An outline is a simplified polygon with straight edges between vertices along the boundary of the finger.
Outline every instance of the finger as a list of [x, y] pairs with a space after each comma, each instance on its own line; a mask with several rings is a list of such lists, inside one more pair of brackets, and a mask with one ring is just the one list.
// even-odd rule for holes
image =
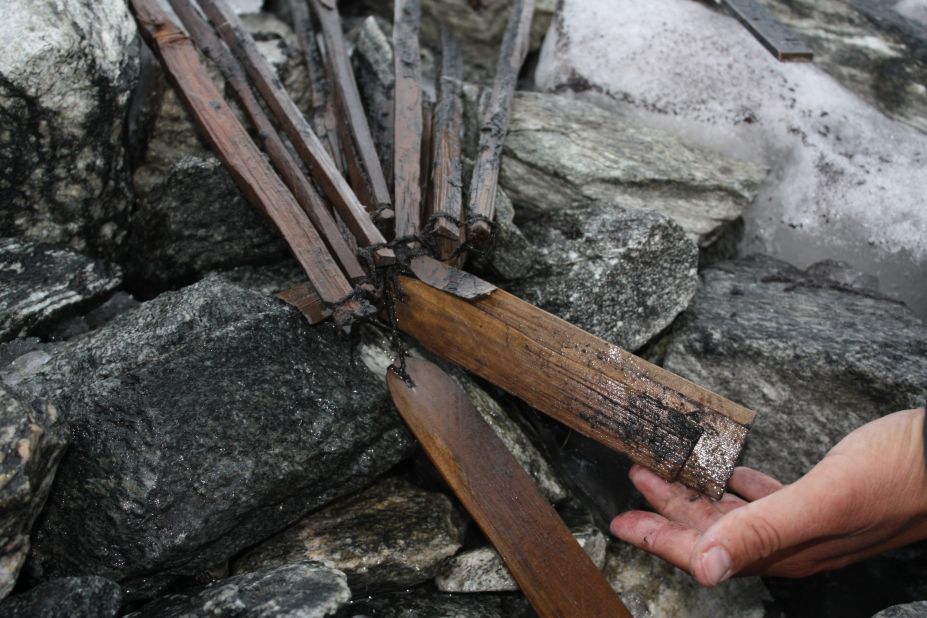
[[653, 508], [668, 519], [696, 529], [701, 532], [711, 526], [722, 514], [715, 504], [695, 491], [677, 483], [669, 483], [650, 471], [640, 466], [633, 466], [629, 475], [633, 483]]
[[613, 535], [643, 550], [647, 551], [684, 570], [688, 570], [692, 550], [699, 537], [699, 532], [682, 524], [670, 521], [658, 514], [642, 511], [629, 511], [615, 518], [609, 527]]
[[748, 501], [754, 501], [765, 497], [781, 489], [784, 485], [776, 479], [759, 471], [746, 467], [737, 467], [729, 483], [729, 489]]

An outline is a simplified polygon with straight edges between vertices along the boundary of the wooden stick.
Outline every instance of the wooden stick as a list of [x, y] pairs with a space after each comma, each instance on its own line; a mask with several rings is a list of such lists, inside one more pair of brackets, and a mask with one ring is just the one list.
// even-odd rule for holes
[[473, 243], [483, 242], [490, 236], [504, 141], [508, 130], [512, 101], [520, 70], [527, 55], [530, 39], [530, 31], [536, 0], [515, 0], [503, 40], [490, 99], [482, 117], [479, 144], [470, 187], [468, 236]]
[[303, 174], [299, 164], [289, 152], [248, 85], [243, 70], [226, 47], [188, 0], [168, 0], [200, 51], [214, 62], [232, 89], [283, 180], [322, 237], [350, 281], [355, 282], [365, 278], [366, 274], [352, 249], [345, 240], [321, 197]]
[[327, 57], [333, 71], [333, 84], [339, 106], [355, 147], [358, 160], [369, 188], [369, 192], [373, 199], [371, 212], [375, 214], [379, 213], [379, 219], [389, 219], [393, 217], [392, 205], [387, 184], [379, 161], [350, 62], [340, 20], [336, 0], [311, 0], [313, 9], [317, 15], [325, 43]]
[[265, 211], [281, 232], [308, 276], [311, 283], [325, 304], [337, 304], [351, 294], [352, 289], [332, 258], [311, 222], [268, 163], [211, 81], [191, 41], [176, 24], [172, 23], [158, 5], [157, 0], [132, 0], [131, 4], [142, 35], [160, 60], [166, 72], [200, 128], [248, 198]]
[[[237, 16], [228, 6], [224, 0], [197, 0], [207, 16], [234, 54], [242, 63], [249, 76], [289, 138], [291, 142], [319, 185], [338, 211], [361, 247], [383, 244], [386, 240], [374, 224], [350, 187], [339, 172], [332, 159], [280, 82], [273, 69], [257, 48], [251, 35], [247, 32]], [[383, 247], [375, 253], [381, 260], [394, 261], [396, 257], [390, 249]]]
[[813, 62], [813, 52], [791, 29], [777, 19], [768, 8], [755, 0], [723, 0], [723, 2], [735, 17], [772, 55], [782, 62]]
[[471, 403], [465, 392], [445, 373], [431, 362], [409, 358], [406, 366], [412, 385], [408, 385], [393, 371], [387, 375], [389, 390], [399, 412], [443, 477], [497, 550], [517, 583], [541, 618], [577, 617], [630, 618], [629, 612], [528, 475]]
[[394, 113], [393, 152], [395, 227], [396, 238], [414, 236], [421, 231], [421, 165], [423, 123], [422, 100], [422, 82], [419, 37], [421, 10], [420, 0], [395, 0], [393, 36], [394, 54]]

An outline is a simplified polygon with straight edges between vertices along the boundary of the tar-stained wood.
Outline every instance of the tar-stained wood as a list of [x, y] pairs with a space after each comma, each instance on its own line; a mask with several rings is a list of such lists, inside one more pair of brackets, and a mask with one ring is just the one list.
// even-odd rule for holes
[[791, 29], [777, 19], [768, 8], [756, 0], [723, 0], [723, 2], [733, 14], [762, 45], [775, 57], [781, 62], [811, 62], [813, 58], [813, 52]]
[[396, 238], [415, 236], [421, 229], [421, 209], [422, 203], [421, 184], [423, 119], [422, 106], [422, 78], [419, 36], [421, 17], [421, 0], [395, 0], [393, 32], [394, 61], [393, 158], [395, 226]]
[[[385, 238], [373, 223], [368, 214], [337, 168], [334, 162], [278, 79], [273, 69], [257, 48], [252, 37], [246, 30], [237, 16], [223, 0], [196, 0], [238, 60], [242, 63], [248, 75], [288, 137], [315, 180], [335, 207], [361, 247], [367, 247], [385, 242]], [[394, 254], [384, 247], [377, 252], [380, 259], [388, 261], [394, 260]]]
[[463, 299], [472, 300], [488, 295], [497, 289], [494, 285], [483, 280], [470, 273], [453, 267], [428, 256], [422, 255], [413, 258], [410, 263], [410, 268], [413, 274], [421, 281], [433, 287]]
[[265, 159], [235, 115], [226, 103], [209, 77], [192, 42], [162, 11], [156, 0], [132, 0], [131, 5], [143, 37], [161, 61], [162, 65], [200, 128], [239, 186], [252, 202], [264, 211], [278, 227], [324, 303], [336, 304], [350, 294], [352, 289], [307, 216]]
[[389, 390], [399, 412], [445, 480], [497, 550], [540, 618], [593, 617], [623, 618], [631, 616], [608, 583], [576, 541], [557, 514], [491, 428], [482, 418], [461, 388], [434, 364], [418, 359], [407, 359], [406, 367], [413, 386], [408, 385], [394, 371], [388, 374]]
[[[339, 119], [344, 122], [351, 136], [356, 156], [356, 163], [361, 167], [361, 175], [367, 184], [366, 189], [372, 199], [370, 212], [379, 218], [388, 220], [393, 218], [392, 204], [387, 183], [377, 153], [350, 62], [337, 5], [334, 0], [310, 0], [318, 19], [325, 43], [325, 52], [332, 71], [332, 83], [340, 111]], [[347, 144], [342, 147], [347, 151]]]
[[321, 300], [309, 283], [303, 283], [287, 289], [278, 293], [278, 297], [302, 312], [309, 322], [314, 325], [321, 322], [330, 317], [331, 312], [321, 301]]
[[248, 84], [244, 71], [227, 48], [188, 0], [170, 0], [170, 4], [197, 46], [218, 68], [235, 94], [240, 105], [252, 124], [258, 137], [284, 181], [317, 230], [351, 282], [362, 280], [366, 275], [352, 248], [342, 235], [337, 224], [319, 194], [303, 174], [298, 162], [285, 146]]
[[479, 143], [470, 186], [468, 236], [472, 243], [484, 242], [490, 236], [504, 140], [508, 130], [512, 102], [520, 70], [528, 52], [531, 26], [535, 5], [534, 0], [515, 0], [503, 40], [490, 99], [481, 119]]

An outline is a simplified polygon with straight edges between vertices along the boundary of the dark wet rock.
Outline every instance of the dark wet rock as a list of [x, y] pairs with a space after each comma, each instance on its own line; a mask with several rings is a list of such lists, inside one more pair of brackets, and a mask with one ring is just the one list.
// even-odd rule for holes
[[330, 562], [347, 575], [349, 585], [356, 597], [378, 591], [404, 589], [432, 578], [443, 561], [456, 553], [463, 541], [465, 520], [445, 495], [419, 489], [400, 479], [387, 479], [354, 496], [342, 500], [306, 517], [294, 526], [263, 543], [234, 562], [235, 572], [250, 572], [308, 559]]
[[352, 362], [351, 345], [329, 323], [310, 328], [300, 314], [277, 299], [212, 278], [177, 292], [166, 293], [84, 337], [41, 351], [50, 357], [15, 387], [26, 396], [43, 396], [56, 405], [70, 426], [72, 444], [59, 470], [56, 489], [33, 536], [32, 575], [40, 578], [91, 573], [119, 580], [137, 597], [153, 593], [176, 577], [200, 575], [215, 564], [289, 526], [305, 514], [363, 486], [410, 453], [411, 438], [391, 408], [381, 381]]
[[53, 322], [106, 297], [122, 284], [122, 275], [117, 267], [84, 256], [62, 247], [37, 243], [20, 238], [0, 238], [0, 341], [6, 341], [46, 327]]
[[541, 253], [525, 236], [515, 222], [515, 210], [509, 196], [500, 188], [496, 193], [494, 224], [491, 240], [482, 247], [480, 252], [473, 252], [469, 259], [473, 268], [492, 277], [508, 281], [523, 279], [533, 274], [543, 267], [543, 258]]
[[759, 255], [711, 267], [702, 273], [703, 285], [669, 337], [664, 364], [668, 369], [751, 408], [758, 413], [746, 451], [745, 462], [789, 483], [807, 471], [842, 437], [860, 425], [893, 411], [922, 406], [927, 375], [927, 330], [922, 322], [900, 303], [831, 280], [810, 275], [783, 262]]
[[0, 499], [0, 586], [0, 599], [8, 595], [13, 588], [30, 549], [30, 532], [48, 497], [58, 464], [63, 454], [67, 441], [66, 431], [54, 406], [38, 401], [29, 406], [0, 385]]
[[122, 590], [116, 582], [102, 577], [90, 576], [84, 577], [63, 578], [51, 580], [29, 591], [9, 598], [0, 603], [0, 618], [114, 618], [119, 615], [122, 598]]
[[747, 577], [730, 580], [714, 588], [705, 588], [687, 574], [654, 556], [625, 543], [615, 542], [609, 544], [604, 575], [635, 618], [673, 618], [679, 616], [695, 618], [714, 618], [722, 616], [736, 616], [740, 618], [763, 618], [767, 615], [765, 606], [772, 598], [759, 577]]
[[129, 96], [138, 73], [136, 27], [123, 0], [63, 0], [59, 2], [14, 2], [5, 7], [0, 51], [0, 236], [19, 236], [71, 246], [80, 251], [109, 251], [121, 241], [131, 197], [121, 140]]
[[439, 618], [527, 618], [534, 615], [524, 598], [519, 595], [487, 594], [447, 594], [417, 590], [409, 592], [389, 594], [362, 600], [357, 600], [345, 607], [337, 614], [337, 618], [401, 618], [418, 617]]
[[344, 574], [322, 563], [304, 561], [299, 563], [262, 571], [240, 575], [218, 581], [206, 587], [157, 599], [129, 616], [134, 618], [320, 618], [333, 615], [351, 598]]
[[922, 601], [918, 602], [894, 606], [881, 611], [871, 618], [922, 618], [927, 615], [927, 601]]
[[657, 129], [646, 128], [618, 113], [607, 111], [587, 102], [566, 96], [534, 93], [516, 93], [510, 128], [505, 143], [500, 183], [517, 208], [538, 212], [546, 212], [604, 201], [617, 203], [623, 206], [653, 210], [671, 217], [702, 246], [711, 245], [727, 223], [736, 220], [753, 200], [767, 172], [763, 168], [684, 145], [678, 138]]
[[306, 273], [295, 259], [289, 258], [274, 264], [258, 266], [243, 266], [219, 273], [216, 276], [235, 285], [270, 295], [274, 295], [291, 287], [308, 281]]
[[579, 207], [547, 211], [522, 224], [522, 232], [542, 255], [544, 271], [512, 285], [513, 293], [598, 336], [630, 350], [636, 350], [665, 328], [686, 308], [696, 289], [698, 250], [679, 226], [670, 219], [657, 213], [600, 202]]
[[130, 294], [123, 291], [118, 291], [107, 300], [84, 315], [76, 316], [57, 325], [48, 332], [49, 339], [55, 341], [72, 339], [86, 333], [96, 329], [111, 321], [117, 316], [137, 308], [141, 303]]

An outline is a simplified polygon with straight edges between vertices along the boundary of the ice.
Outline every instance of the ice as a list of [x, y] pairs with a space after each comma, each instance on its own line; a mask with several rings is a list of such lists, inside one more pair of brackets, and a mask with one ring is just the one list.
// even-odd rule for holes
[[[888, 118], [812, 64], [778, 62], [733, 18], [691, 0], [564, 0], [561, 14], [545, 40], [535, 80], [542, 89], [577, 89], [594, 101], [679, 135], [684, 140], [725, 154], [761, 162], [773, 170], [755, 203], [745, 214], [747, 232], [741, 250], [766, 252], [801, 266], [832, 257], [880, 277], [882, 291], [904, 300], [927, 318], [927, 135]], [[906, 14], [924, 9], [925, 0], [905, 0], [895, 7]], [[886, 44], [874, 33], [871, 45]]]

